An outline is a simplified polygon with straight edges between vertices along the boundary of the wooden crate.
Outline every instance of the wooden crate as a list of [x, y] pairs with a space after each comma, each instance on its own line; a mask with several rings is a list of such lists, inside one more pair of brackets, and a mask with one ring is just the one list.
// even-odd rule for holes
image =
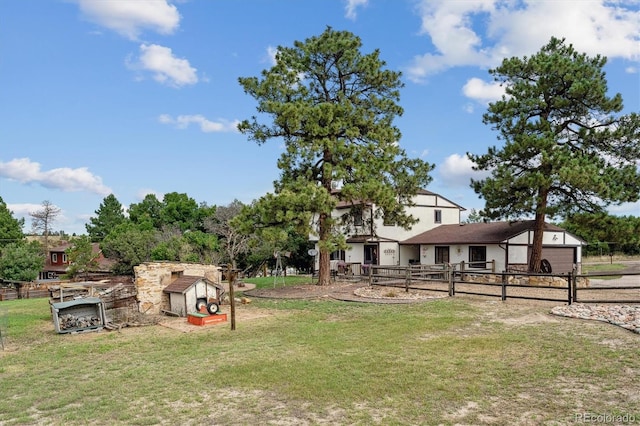
[[195, 325], [201, 326], [218, 323], [225, 322], [227, 321], [227, 314], [220, 314], [210, 315], [202, 313], [192, 313], [188, 315], [188, 322]]

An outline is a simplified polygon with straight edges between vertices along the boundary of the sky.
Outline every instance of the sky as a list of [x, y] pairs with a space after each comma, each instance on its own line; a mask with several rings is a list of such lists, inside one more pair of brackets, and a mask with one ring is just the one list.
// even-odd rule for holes
[[[0, 195], [16, 218], [25, 218], [25, 233], [31, 230], [30, 212], [40, 210], [45, 199], [61, 209], [52, 230], [81, 235], [107, 195], [114, 194], [124, 207], [140, 202], [146, 194], [185, 193], [199, 203], [224, 206], [237, 199], [247, 204], [272, 190], [279, 173], [276, 163], [284, 147], [277, 139], [259, 146], [237, 131], [235, 124], [256, 114], [256, 100], [242, 91], [238, 77], [252, 77], [273, 66], [275, 50], [321, 34], [329, 26], [338, 31], [349, 31], [361, 38], [363, 55], [378, 49], [387, 69], [401, 71], [403, 84], [399, 102], [405, 112], [393, 122], [403, 134], [399, 143], [409, 156], [436, 164], [429, 189], [469, 210], [481, 210], [485, 203], [469, 186], [470, 178], [482, 179], [465, 153], [484, 154], [490, 146], [500, 146], [496, 132], [482, 122], [482, 113], [503, 93], [488, 73], [506, 57], [533, 55], [553, 37], [564, 38], [582, 53], [607, 56], [606, 73], [610, 94], [622, 94], [626, 113], [640, 110], [640, 1], [557, 0], [541, 1], [513, 0], [121, 0], [1, 0], [0, 5]], [[640, 203], [628, 203], [610, 208], [612, 214], [640, 216]]]

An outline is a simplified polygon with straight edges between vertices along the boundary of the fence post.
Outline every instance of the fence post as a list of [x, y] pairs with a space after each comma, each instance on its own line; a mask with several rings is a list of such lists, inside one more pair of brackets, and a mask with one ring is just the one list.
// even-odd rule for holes
[[373, 282], [373, 278], [372, 280], [373, 274], [373, 264], [370, 264], [368, 270], [368, 280], [369, 286], [372, 286]]
[[578, 303], [577, 296], [577, 272], [578, 271], [574, 270], [572, 282], [573, 292], [573, 301], [574, 303]]
[[451, 297], [455, 295], [454, 273], [455, 268], [451, 265], [449, 268], [448, 272], [449, 290], [449, 296]]
[[573, 276], [572, 272], [569, 272], [567, 277], [568, 285], [568, 305], [571, 305], [572, 303], [572, 297], [573, 293], [572, 284], [573, 281], [572, 276]]
[[411, 280], [411, 266], [409, 265], [406, 270], [405, 275], [405, 291], [408, 292], [409, 292], [409, 288]]
[[508, 277], [505, 270], [504, 272], [503, 270], [502, 277], [502, 284], [501, 289], [502, 291], [501, 296], [501, 300], [504, 301], [505, 301], [507, 297], [506, 286], [508, 281]]

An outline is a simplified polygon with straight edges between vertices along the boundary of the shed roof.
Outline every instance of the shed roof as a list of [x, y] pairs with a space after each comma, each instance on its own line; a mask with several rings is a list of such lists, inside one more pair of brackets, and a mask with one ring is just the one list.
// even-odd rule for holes
[[184, 275], [174, 280], [171, 284], [164, 288], [163, 292], [168, 293], [183, 293], [187, 290], [193, 285], [197, 282], [201, 280], [208, 282], [205, 278], [201, 276], [196, 276]]
[[[474, 223], [441, 225], [431, 230], [422, 233], [401, 242], [401, 244], [471, 244], [475, 243], [482, 244], [495, 244], [503, 242], [517, 235], [534, 229], [534, 220], [527, 221]], [[565, 232], [564, 229], [552, 224], [545, 223], [544, 228], [547, 231]]]

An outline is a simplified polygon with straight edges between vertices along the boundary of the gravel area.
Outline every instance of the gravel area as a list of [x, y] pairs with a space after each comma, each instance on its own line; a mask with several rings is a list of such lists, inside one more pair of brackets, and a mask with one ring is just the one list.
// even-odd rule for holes
[[610, 305], [586, 304], [575, 303], [571, 305], [559, 306], [552, 308], [551, 313], [558, 316], [601, 321], [613, 324], [629, 330], [640, 335], [640, 305], [620, 305], [614, 304]]

